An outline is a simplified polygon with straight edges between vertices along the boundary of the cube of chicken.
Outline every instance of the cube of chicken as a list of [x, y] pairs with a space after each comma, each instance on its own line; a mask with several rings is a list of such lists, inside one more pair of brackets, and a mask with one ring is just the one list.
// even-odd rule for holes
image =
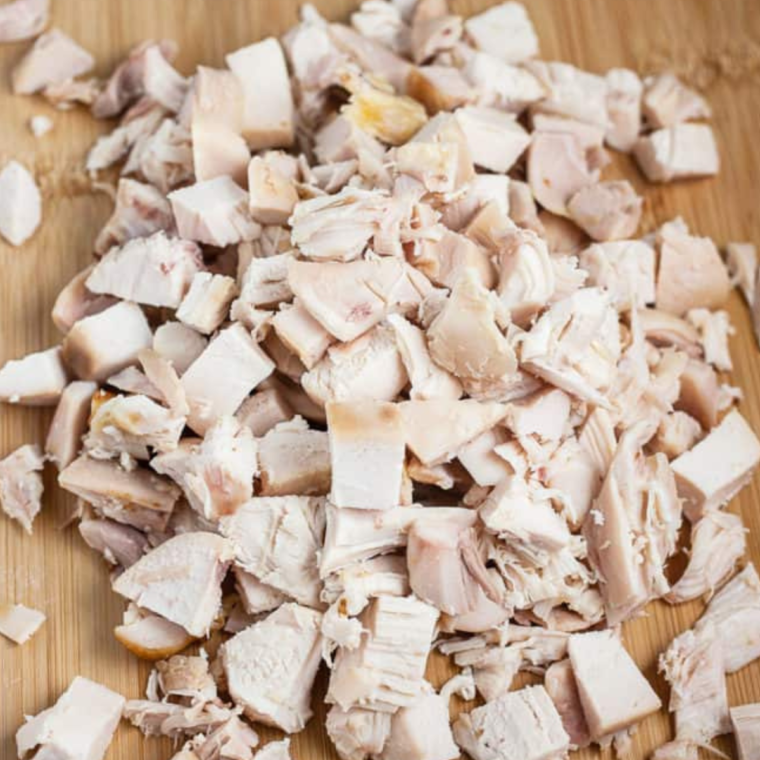
[[16, 744], [19, 758], [24, 757], [33, 750], [37, 749], [36, 757], [86, 758], [90, 760], [102, 760], [119, 725], [125, 700], [122, 696], [99, 684], [78, 675], [54, 705], [31, 718], [16, 733]]
[[289, 733], [301, 731], [312, 714], [310, 703], [311, 691], [321, 659], [321, 641], [320, 626], [322, 614], [314, 610], [289, 602], [265, 618], [237, 634], [224, 644], [222, 651], [222, 661], [230, 695], [250, 719], [275, 726]]
[[334, 340], [333, 336], [315, 319], [311, 315], [301, 302], [296, 300], [290, 308], [282, 308], [272, 320], [272, 326], [280, 340], [288, 349], [297, 355], [307, 369], [312, 369], [322, 357]]
[[478, 106], [467, 106], [456, 111], [455, 115], [464, 133], [473, 160], [476, 165], [493, 172], [505, 173], [511, 169], [530, 143], [530, 136], [513, 117], [497, 109]]
[[463, 70], [465, 76], [477, 91], [477, 101], [479, 105], [488, 106], [518, 114], [531, 104], [546, 96], [547, 89], [538, 78], [521, 66], [510, 65], [495, 55], [479, 51], [467, 56]]
[[639, 166], [649, 181], [656, 182], [668, 182], [680, 179], [714, 175], [718, 173], [720, 161], [714, 136], [711, 128], [704, 124], [681, 123], [674, 126], [661, 129], [639, 138], [634, 147], [633, 152]]
[[[434, 65], [426, 65], [411, 70], [406, 83], [408, 95], [422, 103], [430, 114], [451, 111], [472, 101], [473, 97], [472, 86], [461, 71], [453, 67]], [[429, 27], [427, 31], [434, 32], [427, 42], [437, 43], [434, 36], [449, 35], [452, 30], [451, 18], [462, 23], [457, 17], [449, 16], [448, 20], [444, 18], [437, 19], [433, 22], [436, 28]]]
[[56, 405], [67, 385], [67, 371], [62, 359], [62, 350], [57, 347], [30, 354], [18, 360], [9, 360], [0, 370], [0, 401], [8, 403], [36, 406]]
[[327, 713], [326, 722], [326, 730], [341, 760], [366, 760], [371, 756], [379, 755], [383, 748], [390, 732], [391, 722], [390, 714], [355, 707], [345, 711], [334, 704]]
[[94, 268], [94, 263], [76, 274], [63, 288], [58, 294], [51, 313], [52, 320], [56, 327], [63, 333], [67, 333], [76, 322], [85, 317], [96, 314], [117, 303], [117, 299], [111, 296], [97, 295], [90, 293], [85, 284], [87, 279]]
[[171, 192], [167, 197], [171, 203], [179, 235], [185, 239], [220, 247], [254, 239], [260, 234], [260, 227], [250, 216], [248, 194], [228, 176], [224, 175], [196, 183]]
[[176, 312], [177, 319], [181, 322], [201, 333], [208, 335], [214, 332], [227, 318], [230, 304], [237, 294], [237, 285], [234, 278], [219, 274], [212, 274], [208, 272], [197, 272], [193, 277], [189, 287]]
[[26, 643], [39, 629], [47, 618], [43, 613], [20, 604], [5, 604], [0, 606], [0, 634], [20, 645]]
[[155, 352], [166, 360], [170, 361], [178, 375], [182, 375], [193, 362], [203, 353], [208, 343], [207, 339], [191, 328], [179, 322], [170, 321], [164, 323], [157, 328], [154, 334], [152, 347]]
[[335, 506], [377, 510], [393, 508], [400, 503], [405, 451], [405, 438], [402, 418], [397, 405], [388, 403], [366, 401], [356, 402], [328, 403], [326, 408], [332, 470], [330, 500]]
[[614, 149], [626, 152], [630, 152], [638, 138], [641, 128], [641, 98], [644, 84], [636, 73], [628, 69], [617, 68], [609, 70], [606, 75], [607, 93], [606, 99], [608, 115], [610, 123], [605, 134], [605, 140]]
[[[255, 151], [268, 148], [289, 147], [294, 141], [294, 108], [290, 82], [283, 52], [279, 42], [272, 36], [259, 42], [240, 49], [226, 56], [226, 62], [241, 84], [244, 97], [243, 126], [242, 133], [250, 148]], [[266, 77], [259, 76], [262, 71], [268, 72]]]
[[49, 21], [49, 0], [14, 0], [3, 5], [0, 11], [0, 42], [15, 42], [35, 37], [45, 28]]
[[514, 692], [506, 693], [497, 699], [460, 716], [453, 727], [455, 741], [475, 760], [490, 760], [497, 757], [506, 760], [552, 760], [566, 755], [570, 745], [570, 740], [564, 728], [559, 714], [543, 686], [529, 686]]
[[[233, 565], [232, 569], [235, 579], [235, 587], [244, 610], [249, 615], [257, 615], [275, 610], [287, 601], [287, 596], [271, 586], [264, 583], [251, 573], [245, 571], [238, 565]], [[235, 633], [240, 631], [232, 631]]]
[[563, 726], [569, 736], [572, 746], [582, 748], [590, 745], [590, 736], [570, 659], [563, 659], [550, 665], [546, 672], [544, 685], [557, 710], [561, 717]]
[[675, 460], [672, 464], [680, 496], [684, 499], [684, 512], [694, 522], [707, 512], [720, 508], [731, 500], [749, 481], [760, 460], [760, 442], [739, 412], [733, 409], [705, 438]]
[[0, 173], [0, 235], [14, 246], [20, 246], [34, 234], [41, 221], [41, 194], [33, 177], [27, 169], [16, 161], [9, 161]]
[[670, 127], [685, 121], [704, 118], [708, 118], [712, 115], [709, 105], [696, 91], [686, 86], [673, 73], [666, 72], [656, 76], [650, 77], [646, 80], [642, 101], [643, 114], [649, 126], [655, 129]]
[[139, 611], [135, 605], [131, 605], [124, 615], [124, 624], [114, 627], [114, 636], [120, 643], [139, 658], [147, 660], [159, 660], [173, 655], [183, 650], [193, 642], [195, 637], [189, 635], [184, 628], [161, 617], [145, 611]]
[[238, 410], [236, 416], [240, 423], [251, 430], [255, 437], [262, 437], [279, 423], [286, 422], [294, 417], [295, 413], [279, 389], [275, 388], [268, 388], [257, 392], [244, 401]]
[[760, 751], [760, 706], [756, 704], [745, 704], [745, 705], [730, 708], [730, 718], [737, 747], [739, 760], [752, 760]]
[[509, 63], [518, 63], [537, 55], [539, 51], [539, 42], [531, 21], [524, 6], [518, 2], [510, 1], [493, 7], [477, 15], [472, 16], [465, 21], [465, 32], [476, 48], [498, 57]]
[[112, 520], [97, 518], [86, 518], [81, 520], [78, 527], [80, 534], [88, 546], [102, 554], [105, 560], [111, 564], [125, 568], [129, 567], [139, 560], [149, 547], [148, 537], [140, 531]]
[[286, 224], [299, 199], [294, 182], [264, 158], [260, 156], [255, 156], [248, 165], [248, 180], [250, 212], [253, 219], [260, 224]]
[[156, 613], [168, 620], [182, 626], [191, 636], [206, 636], [221, 606], [221, 585], [233, 555], [232, 548], [227, 540], [211, 533], [194, 532], [177, 535], [155, 548], [117, 578], [112, 586], [115, 592], [133, 601], [141, 607]]
[[737, 285], [741, 290], [748, 305], [753, 305], [755, 298], [756, 275], [758, 267], [757, 250], [755, 244], [734, 242], [726, 245], [726, 264], [732, 279], [732, 283]]
[[495, 486], [507, 475], [513, 472], [507, 463], [493, 450], [498, 446], [507, 442], [508, 434], [505, 428], [496, 426], [461, 447], [457, 453], [457, 459], [472, 477], [476, 484], [483, 487]]
[[0, 461], [0, 507], [10, 517], [18, 521], [27, 533], [31, 535], [33, 522], [41, 507], [41, 499], [43, 492], [43, 483], [41, 473], [44, 466], [44, 459], [39, 446], [27, 444], [22, 446]]
[[567, 207], [571, 219], [583, 229], [592, 239], [604, 241], [625, 239], [633, 236], [638, 227], [642, 211], [643, 199], [635, 193], [634, 188], [626, 181], [608, 181], [582, 188], [569, 199]]

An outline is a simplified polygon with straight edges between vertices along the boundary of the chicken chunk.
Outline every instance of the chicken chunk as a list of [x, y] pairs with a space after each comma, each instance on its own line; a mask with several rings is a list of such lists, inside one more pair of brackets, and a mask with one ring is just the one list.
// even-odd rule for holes
[[464, 26], [466, 35], [478, 49], [493, 55], [509, 63], [518, 63], [537, 55], [539, 51], [538, 39], [530, 19], [524, 6], [517, 2], [506, 2], [466, 19]]
[[208, 335], [214, 332], [227, 318], [230, 304], [237, 294], [237, 285], [233, 278], [223, 275], [206, 272], [197, 272], [193, 277], [189, 287], [182, 300], [176, 313], [177, 319], [181, 322], [201, 333]]
[[642, 171], [650, 182], [668, 182], [679, 179], [708, 176], [717, 174], [720, 161], [713, 133], [709, 125], [682, 123], [671, 127], [661, 129], [639, 138], [634, 147], [633, 152]]
[[32, 38], [42, 32], [49, 22], [49, 0], [14, 0], [3, 5], [0, 11], [0, 42], [14, 42]]
[[753, 305], [755, 298], [756, 274], [758, 267], [756, 246], [751, 243], [741, 243], [737, 242], [728, 244], [726, 248], [726, 263], [733, 282], [740, 288], [748, 305]]
[[294, 182], [265, 159], [256, 155], [249, 163], [248, 170], [249, 206], [252, 219], [261, 224], [286, 224], [299, 200], [298, 194]]
[[327, 713], [326, 730], [341, 760], [367, 760], [370, 756], [379, 755], [385, 744], [391, 729], [391, 714], [354, 707], [344, 712], [339, 706], [333, 705]]
[[171, 363], [178, 375], [182, 375], [203, 352], [208, 344], [207, 339], [192, 328], [175, 321], [164, 322], [154, 332], [152, 349], [160, 356]]
[[140, 531], [112, 520], [96, 518], [95, 519], [85, 518], [79, 524], [78, 529], [86, 544], [103, 555], [108, 563], [125, 568], [129, 567], [139, 560], [149, 547], [148, 537]]
[[643, 199], [636, 194], [632, 186], [626, 181], [609, 181], [583, 187], [568, 200], [567, 208], [571, 219], [583, 229], [592, 239], [604, 241], [625, 239], [634, 235], [638, 227], [642, 211]]
[[606, 75], [607, 93], [607, 110], [610, 123], [605, 134], [605, 140], [612, 148], [625, 152], [630, 152], [638, 138], [641, 128], [641, 98], [643, 90], [643, 83], [636, 73], [628, 69], [617, 68], [609, 70]]
[[44, 464], [43, 456], [39, 446], [27, 444], [21, 447], [0, 461], [0, 507], [11, 518], [17, 520], [28, 534], [32, 535], [32, 524], [41, 507], [41, 500], [43, 492], [43, 483], [41, 474]]
[[570, 659], [564, 659], [550, 665], [546, 672], [544, 686], [561, 717], [563, 726], [570, 738], [571, 746], [583, 749], [591, 743], [587, 724]]
[[751, 760], [760, 750], [760, 709], [757, 704], [748, 704], [730, 708], [730, 717], [738, 752], [738, 760]]
[[659, 129], [676, 125], [682, 122], [711, 117], [711, 109], [705, 100], [694, 90], [686, 86], [673, 73], [666, 72], [646, 79], [642, 102], [643, 114], [649, 126], [655, 129]]
[[97, 295], [90, 293], [85, 284], [87, 279], [94, 268], [94, 264], [89, 266], [77, 274], [65, 285], [56, 298], [51, 315], [52, 320], [56, 327], [64, 334], [68, 332], [76, 322], [85, 317], [96, 314], [117, 303], [117, 299], [111, 296]]
[[235, 415], [241, 424], [250, 429], [255, 437], [262, 437], [279, 423], [288, 421], [294, 417], [295, 413], [279, 389], [275, 388], [269, 388], [255, 393], [243, 402]]
[[20, 645], [26, 643], [39, 629], [47, 618], [43, 613], [20, 604], [0, 605], [0, 634]]
[[40, 192], [34, 178], [26, 168], [16, 161], [9, 161], [0, 173], [0, 235], [14, 246], [20, 246], [32, 236], [40, 224], [42, 203]]
[[511, 169], [530, 143], [530, 135], [508, 114], [493, 108], [467, 106], [456, 111], [456, 117], [464, 133], [473, 160], [476, 165], [493, 172], [505, 173]]
[[61, 397], [67, 385], [67, 371], [63, 361], [61, 349], [57, 347], [30, 354], [18, 360], [9, 360], [0, 370], [0, 401], [8, 403], [36, 406], [46, 406], [55, 405]]
[[136, 612], [137, 607], [133, 607], [125, 613], [124, 624], [114, 627], [114, 636], [120, 643], [139, 658], [152, 661], [169, 657], [183, 650], [193, 642], [195, 637], [189, 635], [184, 628], [161, 617], [144, 611]]

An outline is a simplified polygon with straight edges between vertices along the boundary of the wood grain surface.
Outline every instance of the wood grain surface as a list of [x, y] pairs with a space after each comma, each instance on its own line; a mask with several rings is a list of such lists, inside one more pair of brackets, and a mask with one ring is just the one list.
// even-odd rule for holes
[[[756, 0], [526, 0], [541, 41], [543, 58], [565, 60], [597, 72], [624, 65], [646, 72], [670, 67], [703, 87], [712, 105], [723, 167], [718, 178], [659, 187], [646, 185], [625, 156], [615, 162], [616, 170], [630, 177], [646, 198], [645, 230], [679, 213], [695, 231], [713, 237], [720, 246], [731, 240], [760, 240], [760, 151], [757, 144], [760, 113], [760, 2]], [[57, 488], [52, 467], [45, 473], [44, 509], [29, 538], [16, 523], [0, 517], [0, 602], [19, 602], [43, 610], [49, 619], [36, 637], [22, 647], [0, 639], [0, 760], [15, 758], [14, 735], [26, 714], [34, 714], [53, 703], [77, 673], [99, 681], [130, 698], [142, 696], [150, 666], [135, 659], [114, 640], [112, 628], [121, 621], [124, 602], [111, 592], [106, 565], [84, 545], [76, 530], [62, 528], [73, 503]], [[59, 113], [38, 98], [11, 96], [7, 74], [28, 43], [0, 46], [0, 166], [13, 157], [33, 169], [44, 191], [43, 225], [31, 242], [17, 250], [0, 241], [0, 362], [55, 344], [60, 338], [48, 315], [57, 291], [90, 259], [93, 240], [111, 205], [106, 195], [89, 193], [82, 169], [85, 152], [95, 137], [109, 127], [78, 111]], [[95, 54], [98, 74], [106, 75], [132, 44], [146, 38], [172, 37], [180, 44], [179, 70], [189, 74], [197, 64], [222, 65], [224, 53], [267, 35], [282, 33], [297, 20], [298, 0], [53, 0], [53, 22]], [[646, 617], [624, 627], [626, 644], [667, 703], [667, 687], [656, 671], [656, 657], [674, 636], [691, 625], [701, 612], [702, 602], [673, 607], [651, 604]], [[760, 432], [760, 359], [743, 305], [735, 294], [729, 307], [737, 332], [732, 342], [736, 382], [745, 393], [742, 410]], [[0, 457], [26, 442], [43, 441], [52, 411], [5, 407], [0, 408]], [[109, 752], [110, 760], [156, 760], [173, 755], [169, 741], [144, 739], [136, 729], [122, 725]], [[292, 743], [296, 760], [337, 758], [323, 730], [323, 678], [314, 695], [315, 719]], [[729, 508], [741, 513], [749, 533], [749, 557], [760, 564], [760, 480], [756, 479]], [[670, 720], [664, 712], [645, 721], [636, 735], [632, 760], [640, 760], [671, 736]], [[760, 701], [760, 661], [728, 678], [731, 705]], [[343, 20], [358, 3], [347, 0], [318, 0], [314, 4], [330, 19]], [[28, 120], [34, 114], [47, 114], [55, 123], [53, 132], [37, 141], [28, 130]], [[437, 686], [450, 674], [443, 659], [431, 658], [429, 677]], [[487, 0], [453, 0], [456, 11], [468, 15], [493, 3]], [[732, 740], [725, 738], [716, 744], [731, 757], [735, 752]], [[595, 750], [579, 754], [582, 759], [600, 756]], [[277, 732], [261, 730], [266, 740]]]

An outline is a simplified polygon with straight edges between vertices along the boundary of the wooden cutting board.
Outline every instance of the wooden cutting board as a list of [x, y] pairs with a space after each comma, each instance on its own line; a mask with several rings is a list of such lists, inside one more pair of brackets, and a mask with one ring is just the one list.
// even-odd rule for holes
[[[732, 240], [760, 240], [760, 150], [757, 145], [760, 110], [760, 7], [757, 0], [527, 0], [546, 58], [568, 61], [598, 73], [623, 65], [647, 72], [671, 68], [704, 87], [715, 112], [714, 122], [723, 165], [719, 178], [658, 187], [646, 185], [626, 157], [616, 160], [616, 171], [630, 177], [646, 198], [644, 230], [680, 213], [696, 232], [711, 236], [721, 245]], [[84, 545], [75, 529], [62, 528], [73, 502], [57, 489], [52, 467], [45, 472], [45, 507], [30, 538], [16, 524], [0, 516], [0, 602], [19, 602], [43, 610], [49, 619], [36, 637], [22, 647], [0, 639], [0, 760], [15, 758], [13, 738], [25, 715], [35, 714], [53, 703], [77, 673], [99, 681], [132, 699], [142, 696], [150, 666], [135, 659], [114, 640], [112, 630], [121, 620], [124, 602], [111, 593], [106, 565]], [[81, 111], [58, 113], [39, 98], [11, 96], [7, 75], [28, 44], [0, 46], [0, 166], [13, 157], [33, 169], [44, 191], [44, 223], [34, 239], [20, 250], [0, 242], [0, 362], [53, 345], [61, 339], [48, 316], [57, 292], [90, 258], [94, 237], [111, 209], [106, 195], [90, 193], [81, 168], [88, 146], [106, 128]], [[53, 0], [53, 22], [95, 54], [98, 74], [105, 75], [133, 44], [147, 38], [173, 37], [180, 44], [179, 69], [189, 74], [198, 63], [221, 67], [225, 53], [268, 35], [279, 35], [296, 22], [298, 0]], [[624, 627], [625, 642], [664, 700], [668, 699], [666, 684], [656, 672], [656, 656], [700, 615], [702, 603], [674, 607], [652, 604], [647, 617]], [[736, 383], [745, 391], [741, 409], [760, 432], [760, 357], [742, 301], [734, 294], [729, 307], [737, 332], [732, 341]], [[26, 442], [42, 442], [53, 410], [0, 408], [0, 457]], [[172, 756], [169, 741], [144, 739], [135, 728], [121, 727], [107, 756], [113, 760], [156, 760]], [[296, 760], [337, 758], [324, 732], [323, 684], [314, 696], [315, 719], [292, 743]], [[760, 564], [760, 480], [756, 479], [729, 508], [741, 513], [749, 533], [749, 557]], [[634, 742], [634, 760], [641, 760], [672, 735], [669, 719], [664, 713], [644, 721]], [[760, 662], [728, 678], [731, 705], [760, 701]], [[315, 5], [331, 20], [343, 20], [358, 3], [351, 0], [316, 0]], [[28, 130], [28, 119], [38, 113], [53, 118], [53, 132], [37, 141]], [[468, 15], [494, 3], [490, 0], [453, 0], [455, 11]], [[450, 672], [442, 659], [431, 661], [429, 678], [438, 686]], [[733, 742], [726, 738], [717, 745], [733, 757]], [[267, 740], [277, 733], [263, 728], [261, 734]], [[598, 752], [587, 751], [582, 758], [598, 757]]]

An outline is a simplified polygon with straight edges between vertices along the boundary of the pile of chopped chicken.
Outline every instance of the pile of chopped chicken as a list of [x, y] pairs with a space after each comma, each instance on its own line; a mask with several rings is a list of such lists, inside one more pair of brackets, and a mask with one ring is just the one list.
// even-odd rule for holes
[[[669, 73], [643, 79], [625, 68], [598, 75], [539, 57], [538, 39], [523, 5], [509, 1], [466, 20], [449, 12], [446, 0], [366, 0], [346, 24], [327, 22], [308, 4], [296, 28], [228, 54], [225, 68], [178, 73], [172, 41], [144, 42], [103, 82], [86, 78], [94, 59], [59, 29], [40, 35], [12, 73], [15, 92], [40, 94], [62, 108], [83, 105], [119, 124], [95, 143], [86, 161], [92, 176], [120, 165], [113, 212], [94, 242], [94, 261], [60, 292], [51, 317], [63, 335], [60, 345], [7, 363], [0, 371], [0, 399], [11, 404], [58, 406], [44, 447], [25, 445], [0, 462], [1, 508], [28, 532], [41, 506], [43, 463], [55, 465], [60, 486], [77, 497], [80, 536], [110, 564], [113, 589], [128, 605], [114, 636], [136, 656], [157, 662], [143, 700], [129, 700], [78, 677], [54, 707], [29, 720], [18, 732], [19, 756], [101, 759], [121, 715], [149, 735], [167, 735], [183, 745], [174, 760], [251, 759], [259, 740], [252, 723], [297, 734], [312, 717], [312, 688], [321, 668], [328, 676], [326, 730], [342, 760], [452, 760], [463, 751], [474, 760], [546, 760], [594, 744], [626, 752], [639, 723], [662, 708], [660, 699], [626, 649], [620, 627], [658, 598], [672, 604], [710, 597], [704, 616], [662, 654], [660, 667], [670, 685], [675, 738], [654, 757], [690, 759], [719, 734], [734, 732], [744, 758], [758, 758], [760, 706], [728, 706], [725, 677], [760, 656], [760, 581], [751, 563], [734, 575], [746, 551], [740, 514], [725, 509], [760, 463], [760, 443], [734, 404], [741, 392], [725, 383], [732, 327], [722, 306], [737, 284], [760, 322], [755, 248], [733, 242], [724, 254], [677, 218], [642, 236], [642, 199], [628, 182], [602, 179], [609, 149], [632, 154], [648, 179], [659, 182], [716, 174], [719, 162], [705, 100]], [[39, 193], [28, 170], [13, 162], [0, 173], [0, 232], [16, 246], [32, 235], [42, 216]], [[46, 0], [17, 0], [0, 8], [0, 40], [34, 37], [47, 25]], [[0, 632], [23, 642], [45, 618], [19, 604], [0, 611]], [[432, 648], [449, 657], [460, 673], [438, 690], [425, 676]], [[688, 563], [680, 578], [668, 570], [685, 523], [690, 531]], [[480, 703], [450, 724], [449, 697], [455, 693]], [[287, 738], [258, 751], [259, 760], [289, 757]], [[520, 670], [543, 676], [543, 684], [510, 690]]]

